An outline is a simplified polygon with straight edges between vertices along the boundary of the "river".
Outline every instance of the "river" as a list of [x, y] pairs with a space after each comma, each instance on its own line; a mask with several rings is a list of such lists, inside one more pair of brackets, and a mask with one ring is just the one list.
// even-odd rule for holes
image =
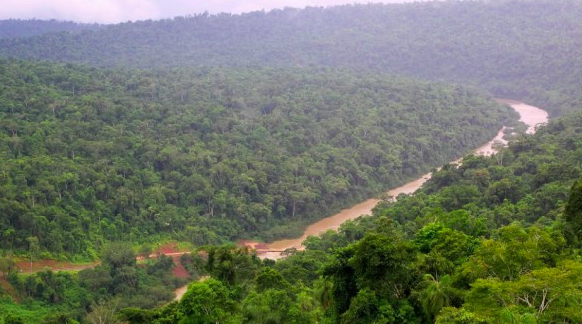
[[[284, 239], [265, 244], [261, 244], [257, 252], [262, 260], [267, 258], [276, 260], [282, 257], [279, 251], [294, 248], [300, 250], [304, 249], [302, 243], [308, 236], [313, 235], [315, 236], [329, 230], [337, 230], [341, 224], [348, 220], [351, 220], [363, 215], [370, 215], [373, 209], [380, 200], [376, 199], [369, 199], [343, 210], [336, 214], [320, 220], [308, 226], [301, 237], [293, 239]], [[506, 99], [498, 99], [498, 102], [510, 105], [520, 116], [520, 121], [524, 122], [528, 127], [526, 133], [531, 134], [535, 132], [535, 126], [539, 124], [545, 124], [548, 120], [548, 113], [544, 110], [518, 101]], [[396, 197], [400, 194], [411, 194], [421, 187], [432, 175], [428, 173], [419, 178], [399, 187], [392, 189], [387, 192], [388, 196]], [[500, 143], [505, 145], [508, 143], [503, 138], [505, 128], [504, 126], [492, 140], [472, 151], [474, 153], [478, 155], [490, 155], [495, 152], [494, 145]], [[256, 242], [244, 242], [251, 246], [255, 246]], [[463, 159], [457, 159], [452, 163], [460, 163]]]
[[[275, 260], [283, 258], [280, 251], [293, 248], [300, 250], [306, 248], [301, 244], [307, 237], [312, 235], [316, 236], [329, 230], [337, 230], [341, 224], [349, 220], [355, 219], [363, 215], [370, 215], [373, 209], [380, 200], [376, 199], [369, 199], [343, 210], [336, 214], [320, 220], [308, 226], [301, 237], [293, 239], [284, 239], [265, 244], [259, 244], [259, 242], [254, 242], [244, 241], [246, 245], [257, 249], [258, 256], [262, 259], [271, 259]], [[539, 124], [545, 124], [548, 120], [548, 113], [544, 110], [518, 101], [506, 99], [498, 99], [498, 102], [510, 105], [520, 116], [520, 121], [524, 122], [528, 127], [526, 133], [531, 134], [535, 132], [535, 126]], [[396, 197], [400, 194], [412, 194], [424, 184], [431, 177], [431, 173], [427, 173], [419, 178], [387, 192], [389, 196]], [[474, 154], [491, 156], [495, 151], [494, 146], [499, 143], [506, 145], [508, 143], [503, 138], [506, 127], [503, 127], [493, 139], [472, 151]], [[175, 300], [179, 300], [187, 290], [187, 286], [179, 287], [175, 292], [176, 296]], [[452, 163], [462, 163], [462, 158], [452, 161]]]

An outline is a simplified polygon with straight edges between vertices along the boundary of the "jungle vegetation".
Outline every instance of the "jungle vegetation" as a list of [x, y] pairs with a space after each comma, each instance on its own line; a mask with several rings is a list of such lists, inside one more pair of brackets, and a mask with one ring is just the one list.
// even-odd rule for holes
[[243, 238], [259, 237], [266, 240], [298, 233], [302, 224], [314, 220], [368, 196], [397, 185], [437, 164], [441, 164], [486, 141], [513, 116], [508, 109], [476, 90], [382, 75], [356, 74], [346, 71], [323, 69], [316, 71], [301, 69], [180, 69], [150, 72], [103, 70], [68, 65], [7, 60], [0, 62], [0, 149], [2, 153], [0, 197], [0, 241], [5, 251], [26, 252], [29, 248], [28, 237], [36, 237], [45, 256], [97, 258], [96, 253], [105, 242], [124, 240], [137, 243], [156, 242], [164, 238], [190, 242], [197, 245], [222, 243]]
[[[494, 1], [433, 1], [402, 4], [371, 4], [297, 9], [289, 8], [240, 14], [201, 14], [156, 21], [152, 20], [109, 25], [96, 30], [87, 30], [77, 33], [64, 32], [0, 40], [0, 56], [83, 64], [99, 67], [163, 68], [209, 66], [234, 67], [337, 67], [415, 76], [420, 78], [476, 85], [493, 93], [498, 97], [521, 99], [544, 107], [554, 115], [572, 111], [581, 100], [577, 86], [582, 77], [579, 50], [582, 46], [582, 3], [577, 0], [498, 0]], [[564, 98], [577, 99], [574, 104]]]
[[[376, 4], [278, 10], [240, 14], [198, 15], [104, 26], [86, 26], [69, 23], [12, 20], [1, 24], [0, 43], [0, 196], [0, 323], [343, 323], [534, 324], [582, 322], [582, 298], [580, 250], [582, 239], [582, 102], [579, 90], [582, 83], [582, 3], [577, 0], [501, 0], [497, 1], [449, 1], [388, 5]], [[242, 238], [270, 239], [297, 235], [306, 224], [433, 169], [432, 179], [415, 194], [379, 204], [371, 216], [346, 223], [337, 231], [306, 239], [306, 251], [287, 251], [283, 261], [260, 260], [255, 253], [231, 243]], [[491, 138], [502, 125], [515, 125], [516, 113], [494, 101], [495, 96], [524, 100], [548, 109], [555, 119], [531, 136], [521, 136], [493, 157], [466, 156], [461, 165], [445, 164]], [[48, 258], [75, 261], [99, 260], [100, 265], [81, 271], [19, 273], [15, 262]], [[190, 243], [193, 249], [178, 260], [162, 257], [148, 260], [150, 246], [170, 240]], [[179, 302], [172, 302], [172, 290], [185, 282], [171, 276], [174, 266], [184, 266], [191, 274], [189, 289]]]

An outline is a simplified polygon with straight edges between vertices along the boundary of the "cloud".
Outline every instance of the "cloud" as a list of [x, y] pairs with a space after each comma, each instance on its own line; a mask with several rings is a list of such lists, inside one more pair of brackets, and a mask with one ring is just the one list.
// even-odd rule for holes
[[[225, 12], [230, 13], [239, 13], [260, 10], [270, 10], [274, 8], [293, 7], [302, 8], [306, 6], [325, 6], [348, 3], [359, 2], [371, 2], [367, 0], [352, 1], [348, 0], [21, 0], [2, 5], [0, 19], [16, 18], [25, 19], [37, 18], [43, 19], [73, 20], [79, 22], [88, 22], [111, 23], [140, 20], [168, 18], [176, 16], [182, 16], [206, 12], [213, 13]], [[405, 2], [414, 0], [385, 0], [381, 2]]]

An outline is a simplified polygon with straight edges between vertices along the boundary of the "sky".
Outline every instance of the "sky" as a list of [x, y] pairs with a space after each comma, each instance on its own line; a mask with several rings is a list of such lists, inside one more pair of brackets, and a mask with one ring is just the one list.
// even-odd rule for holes
[[305, 0], [0, 0], [0, 3], [5, 1], [9, 3], [2, 3], [0, 11], [0, 19], [16, 18], [21, 19], [52, 19], [91, 23], [115, 23], [140, 20], [171, 18], [177, 16], [183, 16], [207, 12], [212, 13], [218, 13], [223, 12], [236, 14], [246, 12], [261, 10], [270, 10], [274, 8], [294, 7], [301, 8], [308, 6], [327, 6], [350, 3], [382, 2], [386, 3], [411, 2], [415, 0]]

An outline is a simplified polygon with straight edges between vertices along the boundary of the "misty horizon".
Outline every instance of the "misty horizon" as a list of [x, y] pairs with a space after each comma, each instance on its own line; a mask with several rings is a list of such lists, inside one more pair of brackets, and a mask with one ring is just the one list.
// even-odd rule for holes
[[205, 13], [214, 14], [241, 14], [258, 11], [270, 11], [274, 9], [294, 8], [301, 9], [308, 7], [327, 7], [353, 4], [421, 2], [417, 0], [352, 1], [340, 0], [287, 0], [277, 1], [259, 0], [247, 1], [241, 0], [223, 1], [202, 1], [192, 2], [185, 0], [173, 0], [170, 5], [162, 0], [107, 0], [100, 2], [87, 2], [64, 0], [23, 0], [16, 4], [5, 4], [0, 15], [0, 19], [27, 19], [49, 20], [70, 21], [82, 23], [114, 24], [132, 21], [170, 19], [175, 17], [196, 15]]

